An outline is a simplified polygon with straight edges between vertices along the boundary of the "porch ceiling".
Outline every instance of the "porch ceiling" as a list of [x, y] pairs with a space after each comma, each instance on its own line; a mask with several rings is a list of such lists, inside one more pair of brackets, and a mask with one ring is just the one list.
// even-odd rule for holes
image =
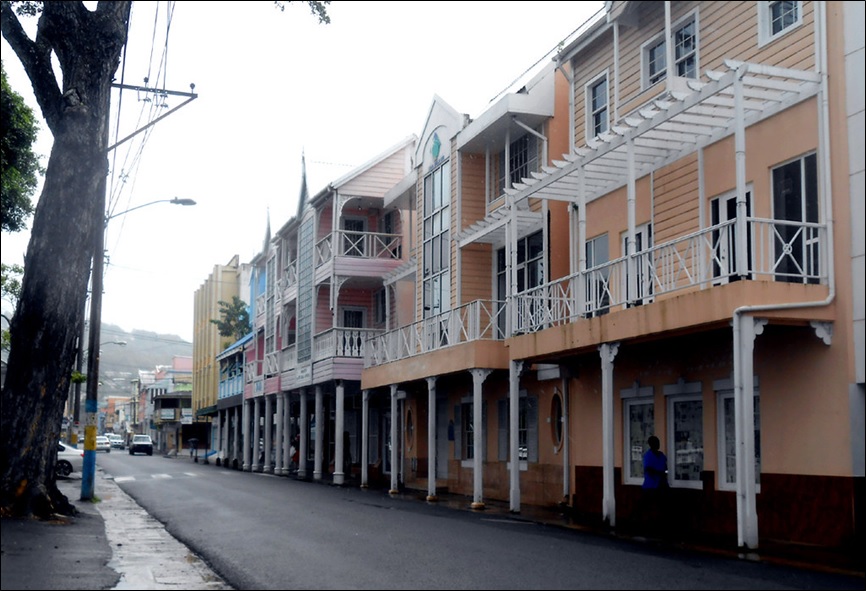
[[[629, 157], [633, 159], [632, 175], [636, 180], [647, 174], [734, 133], [739, 116], [747, 128], [817, 94], [820, 86], [820, 75], [814, 72], [726, 60], [726, 71], [706, 71], [707, 81], [679, 79], [684, 89], [667, 92], [629, 116], [609, 131], [550, 166], [505, 190], [517, 209], [518, 236], [522, 236], [540, 222], [540, 214], [528, 211], [527, 198], [538, 198], [578, 203], [581, 189], [587, 203], [627, 184], [630, 172]], [[502, 243], [511, 206], [505, 206], [491, 213], [456, 236], [461, 247], [474, 242]], [[741, 93], [736, 90], [737, 79], [741, 84]]]

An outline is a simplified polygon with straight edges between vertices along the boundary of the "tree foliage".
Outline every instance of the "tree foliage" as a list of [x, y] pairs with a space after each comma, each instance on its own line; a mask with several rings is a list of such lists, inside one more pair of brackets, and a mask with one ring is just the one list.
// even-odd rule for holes
[[251, 332], [252, 328], [247, 304], [239, 296], [233, 296], [232, 302], [219, 301], [221, 319], [212, 319], [210, 322], [218, 326], [220, 336], [229, 337], [238, 340]]
[[39, 177], [44, 171], [40, 164], [38, 156], [33, 151], [39, 128], [32, 109], [25, 103], [23, 98], [9, 86], [4, 66], [0, 62], [0, 73], [2, 73], [2, 91], [0, 91], [0, 121], [2, 121], [2, 138], [0, 138], [0, 172], [2, 179], [0, 186], [0, 198], [2, 198], [2, 230], [8, 232], [16, 232], [24, 229], [26, 221], [33, 212], [31, 198], [37, 188]]
[[[0, 511], [4, 515], [50, 517], [57, 513], [70, 514], [76, 510], [58, 490], [54, 478], [55, 453], [84, 316], [91, 262], [98, 248], [96, 239], [104, 230], [111, 87], [127, 37], [132, 1], [99, 1], [92, 10], [81, 1], [18, 2], [0, 1], [0, 30], [29, 77], [42, 118], [54, 137], [42, 189], [35, 209], [18, 303], [10, 325], [10, 347], [0, 415]], [[35, 37], [31, 40], [18, 18], [38, 15]], [[320, 22], [329, 22], [324, 2], [309, 2], [313, 14], [318, 14]]]

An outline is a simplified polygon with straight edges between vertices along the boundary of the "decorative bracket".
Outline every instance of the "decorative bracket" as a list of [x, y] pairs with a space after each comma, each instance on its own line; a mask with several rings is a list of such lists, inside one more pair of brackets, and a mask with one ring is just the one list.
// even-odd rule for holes
[[833, 325], [831, 322], [811, 321], [810, 324], [815, 331], [817, 337], [821, 339], [828, 346], [832, 344], [833, 329]]

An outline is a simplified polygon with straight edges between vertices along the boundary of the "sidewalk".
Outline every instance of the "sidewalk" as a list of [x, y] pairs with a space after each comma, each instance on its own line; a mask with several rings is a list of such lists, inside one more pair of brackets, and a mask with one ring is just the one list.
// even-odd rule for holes
[[105, 476], [101, 469], [96, 469], [98, 503], [80, 501], [81, 485], [80, 473], [72, 478], [58, 480], [58, 487], [78, 509], [79, 516], [48, 521], [3, 519], [0, 534], [0, 586], [3, 590], [52, 589], [76, 590], [125, 589], [148, 590], [177, 589], [226, 590], [231, 588], [206, 566], [203, 561], [185, 546], [168, 534], [164, 527], [121, 490], [114, 480]]

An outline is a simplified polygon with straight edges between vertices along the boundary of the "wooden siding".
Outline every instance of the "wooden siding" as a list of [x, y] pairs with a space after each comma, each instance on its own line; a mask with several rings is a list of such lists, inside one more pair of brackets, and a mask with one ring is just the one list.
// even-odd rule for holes
[[332, 202], [330, 200], [318, 213], [318, 223], [315, 240], [317, 242], [326, 236], [332, 233], [332, 227], [333, 213]]
[[483, 154], [463, 154], [459, 156], [461, 165], [460, 222], [456, 227], [459, 231], [463, 231], [471, 225], [483, 219], [486, 214], [485, 181], [485, 158]]
[[330, 286], [322, 286], [317, 289], [317, 296], [314, 335], [333, 327], [333, 316], [330, 309]]
[[653, 176], [653, 200], [654, 204], [653, 219], [653, 243], [658, 244], [666, 242], [699, 229], [698, 166], [697, 154], [693, 154], [657, 171]]
[[491, 245], [480, 243], [474, 243], [462, 249], [462, 261], [461, 276], [462, 284], [460, 301], [458, 305], [462, 305], [478, 299], [488, 300], [493, 299], [492, 293], [493, 275], [495, 268]]
[[[730, 59], [804, 70], [813, 70], [815, 65], [814, 44], [814, 7], [812, 2], [803, 2], [802, 24], [772, 42], [760, 47], [758, 8], [756, 2], [672, 2], [672, 24], [695, 12], [698, 26], [698, 73], [701, 80], [706, 70], [726, 70], [725, 61]], [[574, 128], [576, 146], [586, 145], [586, 83], [608, 70], [610, 123], [615, 124], [667, 89], [663, 81], [645, 89], [642, 85], [642, 46], [664, 32], [664, 2], [653, 3], [641, 3], [636, 21], [641, 23], [640, 27], [619, 26], [619, 81], [614, 79], [614, 39], [612, 33], [603, 35], [571, 60], [574, 73]], [[614, 97], [618, 94], [619, 103], [614, 105]], [[613, 86], [618, 82], [618, 93]]]
[[340, 194], [381, 198], [402, 179], [408, 172], [407, 166], [408, 158], [407, 151], [412, 147], [408, 147], [394, 153], [345, 184], [339, 187]]

